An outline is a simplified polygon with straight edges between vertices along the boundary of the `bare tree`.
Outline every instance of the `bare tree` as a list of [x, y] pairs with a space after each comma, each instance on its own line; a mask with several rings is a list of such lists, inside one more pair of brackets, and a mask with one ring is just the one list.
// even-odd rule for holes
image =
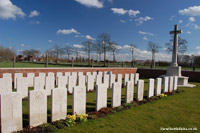
[[110, 41], [110, 35], [107, 33], [100, 33], [97, 37], [97, 44], [102, 45], [102, 50], [104, 54], [104, 66], [106, 66], [106, 53], [109, 49], [109, 46], [108, 45]]
[[12, 49], [6, 48], [0, 45], [0, 61], [8, 61], [12, 60], [13, 56], [13, 54], [14, 54]]
[[56, 62], [58, 62], [59, 56], [59, 55], [63, 55], [64, 53], [63, 47], [62, 49], [58, 44], [55, 44], [54, 47], [55, 52], [56, 56]]
[[109, 45], [111, 52], [112, 50], [113, 58], [113, 64], [116, 60], [115, 55], [117, 51], [119, 51], [121, 48], [121, 46], [115, 42], [110, 42]]
[[48, 49], [44, 52], [49, 55], [47, 56], [50, 57], [56, 58], [56, 54], [55, 49], [51, 48], [52, 49]]
[[86, 41], [82, 42], [83, 47], [83, 51], [86, 51], [88, 54], [88, 60], [90, 66], [90, 58], [91, 54], [90, 56], [92, 49], [93, 51], [93, 43], [91, 39], [87, 39]]
[[69, 58], [73, 51], [74, 51], [72, 47], [70, 46], [66, 46], [65, 45], [64, 50], [68, 57], [68, 61], [69, 59]]
[[[178, 38], [178, 52], [183, 54], [184, 53], [187, 51], [187, 42], [188, 44], [187, 40], [183, 39], [179, 37]], [[173, 50], [173, 37], [172, 39], [171, 37], [170, 42], [166, 43], [165, 45], [167, 49], [165, 49], [169, 52], [172, 52]]]
[[40, 56], [40, 51], [35, 49], [29, 49], [31, 50], [26, 50], [22, 51], [22, 54], [25, 56], [33, 56], [38, 58], [39, 54]]
[[152, 67], [155, 68], [155, 54], [159, 52], [159, 48], [162, 48], [160, 46], [150, 41], [148, 43], [148, 52], [149, 50], [152, 54], [152, 56], [151, 69]]
[[136, 45], [132, 44], [129, 45], [128, 44], [126, 48], [131, 52], [132, 58], [132, 67], [134, 67], [134, 54], [136, 47], [137, 49]]
[[74, 51], [76, 55], [76, 60], [78, 61], [79, 60], [79, 56], [81, 52], [81, 50], [83, 47], [83, 46], [78, 44], [74, 44], [73, 47]]
[[101, 61], [101, 55], [103, 52], [102, 45], [97, 43], [97, 42], [93, 44], [93, 50], [96, 51], [97, 55], [97, 61]]

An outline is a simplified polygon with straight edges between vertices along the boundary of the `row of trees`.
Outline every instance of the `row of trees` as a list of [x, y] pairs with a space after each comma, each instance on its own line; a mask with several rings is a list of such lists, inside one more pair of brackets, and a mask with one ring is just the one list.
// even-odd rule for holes
[[11, 49], [7, 48], [4, 47], [0, 45], [0, 61], [11, 61], [13, 58], [15, 54], [15, 51]]
[[[151, 67], [155, 68], [155, 54], [159, 52], [159, 49], [162, 47], [157, 44], [150, 41], [149, 43], [148, 41], [148, 52], [149, 50], [152, 54], [152, 58]], [[187, 42], [188, 44], [187, 40], [183, 39], [179, 37], [178, 40], [178, 53], [184, 54], [187, 50]], [[173, 50], [173, 38], [171, 38], [169, 42], [165, 44], [166, 47], [166, 51], [171, 53]], [[183, 56], [179, 55], [179, 59], [180, 61], [180, 57], [181, 57], [187, 60], [187, 57], [189, 56]]]
[[[53, 48], [46, 50], [45, 53], [46, 55], [47, 53], [50, 58], [54, 58], [57, 62], [61, 56], [66, 55], [67, 55], [67, 59], [70, 60], [70, 55], [74, 54], [75, 52], [76, 56], [76, 59], [79, 59], [79, 57], [82, 51], [83, 51], [88, 54], [87, 55], [87, 60], [89, 64], [91, 61], [91, 53], [96, 53], [97, 59], [97, 61], [101, 61], [101, 57], [102, 53], [104, 58], [103, 60], [105, 66], [107, 61], [107, 53], [111, 51], [113, 58], [113, 62], [116, 62], [116, 54], [122, 47], [117, 43], [113, 41], [111, 41], [110, 35], [106, 33], [102, 33], [97, 36], [96, 41], [92, 38], [87, 38], [84, 42], [83, 40], [82, 45], [74, 45], [72, 46], [68, 45], [64, 47], [61, 47], [57, 44], [55, 44]], [[151, 67], [155, 67], [155, 57], [156, 53], [158, 53], [161, 47], [161, 46], [153, 42], [149, 41], [147, 50], [151, 52], [152, 54]], [[21, 52], [22, 55], [27, 56], [32, 56], [37, 57], [41, 54], [39, 50], [31, 49], [29, 50], [25, 50]], [[179, 53], [185, 53], [187, 49], [187, 42], [186, 40], [179, 37], [179, 46], [178, 44], [179, 49]], [[3, 49], [3, 52], [0, 52], [0, 58], [3, 59], [8, 58], [6, 57], [11, 57], [11, 55], [7, 56], [9, 54], [13, 54], [12, 50], [8, 49], [9, 48], [4, 48], [0, 45], [0, 50]], [[134, 53], [137, 47], [133, 44], [130, 44], [125, 47], [126, 48], [130, 51], [130, 53], [132, 60], [132, 66], [134, 66]], [[171, 52], [172, 50], [173, 39], [169, 39], [171, 40], [165, 45], [168, 52]], [[190, 60], [188, 56], [179, 56], [179, 62], [191, 62], [191, 58]]]
[[46, 52], [49, 56], [54, 57], [55, 57], [57, 61], [60, 55], [61, 56], [65, 54], [68, 56], [68, 60], [70, 59], [70, 55], [74, 52], [76, 55], [77, 60], [82, 50], [88, 54], [88, 61], [90, 64], [91, 58], [91, 54], [92, 52], [96, 52], [97, 58], [97, 60], [101, 61], [101, 56], [103, 53], [104, 57], [104, 65], [106, 65], [107, 57], [106, 59], [107, 53], [108, 52], [112, 52], [113, 58], [113, 62], [117, 61], [116, 60], [115, 56], [116, 52], [120, 50], [121, 48], [121, 46], [115, 42], [113, 41], [111, 41], [110, 35], [106, 33], [102, 33], [98, 35], [96, 40], [92, 39], [86, 39], [86, 41], [82, 42], [82, 43], [81, 47], [80, 45], [69, 46], [65, 46], [64, 48], [59, 47], [59, 45], [55, 44], [53, 48], [47, 50]]

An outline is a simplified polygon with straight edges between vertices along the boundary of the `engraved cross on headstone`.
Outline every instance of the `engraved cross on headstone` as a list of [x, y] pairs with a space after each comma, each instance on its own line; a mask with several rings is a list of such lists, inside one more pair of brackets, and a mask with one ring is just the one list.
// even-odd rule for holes
[[175, 25], [174, 27], [174, 31], [171, 31], [170, 34], [174, 34], [173, 47], [172, 60], [172, 64], [170, 65], [174, 66], [178, 66], [177, 62], [178, 48], [178, 34], [182, 33], [182, 30], [178, 30], [178, 25]]

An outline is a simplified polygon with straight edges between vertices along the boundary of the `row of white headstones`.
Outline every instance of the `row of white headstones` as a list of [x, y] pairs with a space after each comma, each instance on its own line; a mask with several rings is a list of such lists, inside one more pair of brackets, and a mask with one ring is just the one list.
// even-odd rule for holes
[[[98, 74], [94, 72], [93, 74], [87, 72], [85, 77], [82, 73], [78, 73], [78, 77], [76, 72], [72, 72], [72, 76], [67, 71], [64, 76], [63, 73], [57, 73], [55, 80], [54, 73], [48, 73], [48, 77], [44, 73], [40, 73], [38, 77], [35, 77], [33, 73], [27, 75], [27, 77], [23, 77], [23, 73], [14, 73], [14, 89], [16, 86], [17, 92], [12, 92], [12, 74], [3, 74], [3, 78], [0, 79], [0, 107], [1, 133], [10, 132], [22, 130], [22, 98], [29, 96], [29, 126], [34, 127], [47, 122], [47, 96], [50, 95], [51, 97], [51, 122], [58, 120], [65, 119], [67, 114], [67, 91], [73, 95], [72, 112], [78, 114], [86, 114], [86, 91], [92, 91], [96, 88], [96, 112], [103, 108], [107, 107], [107, 89], [112, 87], [112, 98], [111, 105], [113, 108], [121, 105], [122, 74], [117, 74], [117, 82], [116, 79], [116, 75], [109, 71], [109, 74], [100, 72]], [[124, 74], [124, 84], [126, 87], [126, 103], [131, 103], [134, 98], [134, 84], [137, 84], [137, 88], [136, 97], [137, 101], [142, 101], [144, 96], [144, 80], [139, 80], [139, 74], [138, 73], [134, 74]], [[164, 83], [163, 92], [171, 92], [177, 89], [177, 77], [164, 77]], [[148, 98], [154, 96], [154, 79], [149, 79], [148, 92]], [[161, 94], [162, 80], [161, 78], [157, 78], [156, 83], [155, 95], [157, 96]], [[34, 87], [34, 90], [28, 92], [28, 87]], [[55, 81], [56, 81], [57, 88], [55, 88]]]

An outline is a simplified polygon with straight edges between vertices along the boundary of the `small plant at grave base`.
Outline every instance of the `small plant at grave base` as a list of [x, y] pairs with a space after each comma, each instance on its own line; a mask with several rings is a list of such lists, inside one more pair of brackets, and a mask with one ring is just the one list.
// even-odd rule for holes
[[52, 124], [58, 129], [61, 129], [65, 127], [64, 122], [62, 121], [57, 121]]
[[138, 103], [134, 101], [132, 104], [133, 108], [134, 107], [138, 106]]
[[160, 98], [167, 97], [167, 95], [162, 93], [162, 94], [158, 96], [162, 97]]
[[88, 114], [80, 114], [82, 115], [77, 115], [77, 120], [81, 122], [87, 122], [88, 121], [87, 116], [88, 118]]
[[122, 111], [123, 110], [123, 106], [119, 106], [117, 109], [117, 111]]
[[55, 126], [48, 123], [46, 123], [40, 126], [43, 132], [52, 132], [57, 129], [56, 128]]
[[122, 105], [126, 108], [131, 108], [132, 104], [128, 103], [126, 103]]
[[118, 111], [114, 110], [111, 110], [111, 113], [116, 113]]
[[75, 114], [73, 115], [67, 115], [67, 118], [65, 124], [69, 127], [71, 127], [75, 125], [76, 124], [75, 119], [76, 121], [76, 115]]

